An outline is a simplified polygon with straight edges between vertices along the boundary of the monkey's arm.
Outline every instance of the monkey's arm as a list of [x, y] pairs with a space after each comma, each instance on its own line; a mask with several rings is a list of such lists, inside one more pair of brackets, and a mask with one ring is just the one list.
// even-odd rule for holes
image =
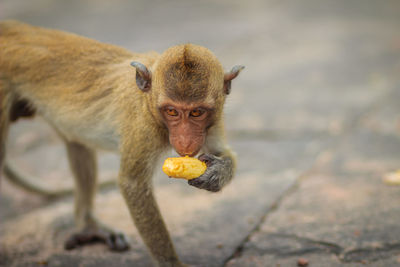
[[[154, 165], [160, 153], [155, 143], [146, 142], [146, 138], [150, 138], [151, 134], [142, 134], [142, 136], [136, 137], [134, 141], [137, 141], [135, 146], [129, 141], [122, 146], [127, 151], [122, 151], [121, 156], [121, 165], [119, 177], [119, 183], [122, 194], [125, 200], [133, 220], [144, 242], [147, 246], [155, 262], [155, 266], [172, 266], [181, 267], [186, 266], [180, 262], [177, 256], [169, 234], [164, 222], [153, 194], [152, 179]], [[152, 137], [153, 140], [158, 140]]]
[[198, 159], [206, 163], [207, 169], [205, 173], [199, 177], [188, 181], [188, 184], [199, 188], [214, 192], [218, 192], [227, 184], [231, 181], [234, 175], [236, 167], [236, 159], [232, 150], [225, 144], [223, 126], [221, 125], [210, 130], [205, 146], [205, 154], [202, 154]]

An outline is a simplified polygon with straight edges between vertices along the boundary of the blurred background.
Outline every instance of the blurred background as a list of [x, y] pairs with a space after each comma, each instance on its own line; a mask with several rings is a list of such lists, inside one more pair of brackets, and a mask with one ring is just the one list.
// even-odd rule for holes
[[[400, 95], [400, 2], [359, 0], [322, 1], [316, 0], [294, 1], [259, 0], [181, 1], [76, 0], [68, 1], [34, 0], [0, 0], [0, 20], [14, 19], [39, 26], [63, 30], [124, 47], [135, 52], [155, 51], [161, 52], [173, 45], [189, 42], [205, 46], [215, 53], [227, 70], [238, 64], [247, 66], [234, 81], [225, 108], [225, 122], [228, 140], [239, 156], [239, 166], [236, 178], [222, 193], [212, 194], [191, 188], [182, 181], [171, 181], [159, 172], [155, 181], [157, 196], [181, 257], [188, 262], [205, 266], [295, 266], [297, 257], [302, 255], [318, 266], [340, 266], [357, 263], [385, 266], [400, 265], [399, 188], [386, 186], [381, 179], [387, 173], [400, 167], [400, 107], [398, 103]], [[114, 266], [147, 266], [149, 259], [129, 217], [116, 187], [101, 191], [97, 201], [102, 208], [99, 215], [104, 221], [125, 231], [132, 237], [132, 252], [118, 256], [99, 246], [67, 253], [62, 250], [63, 239], [72, 229], [72, 198], [68, 197], [54, 202], [24, 192], [3, 179], [0, 203], [2, 246], [0, 263], [18, 266], [41, 262], [51, 266], [74, 264]], [[56, 134], [39, 118], [19, 122], [10, 130], [8, 156], [26, 173], [37, 177], [49, 187], [72, 186], [64, 149]], [[118, 171], [118, 156], [100, 152], [99, 162], [101, 180], [115, 179]]]

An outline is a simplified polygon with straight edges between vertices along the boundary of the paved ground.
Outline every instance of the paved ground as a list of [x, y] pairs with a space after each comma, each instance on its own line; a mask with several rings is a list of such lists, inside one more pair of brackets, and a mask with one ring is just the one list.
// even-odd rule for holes
[[[155, 180], [157, 197], [179, 254], [185, 262], [202, 266], [296, 266], [299, 258], [307, 259], [310, 266], [400, 266], [400, 188], [382, 184], [382, 175], [400, 167], [400, 19], [400, 3], [396, 1], [322, 1], [316, 0], [294, 1], [181, 1], [98, 1], [2, 0], [0, 4], [0, 18], [13, 18], [39, 25], [67, 30], [103, 41], [120, 45], [139, 52], [151, 49], [161, 51], [174, 44], [188, 42], [204, 45], [216, 53], [227, 69], [236, 64], [246, 64], [246, 69], [234, 83], [226, 108], [226, 125], [230, 142], [239, 155], [239, 166], [236, 179], [222, 193], [212, 194], [191, 188], [181, 181], [171, 180], [159, 173]], [[101, 191], [97, 199], [97, 214], [105, 222], [127, 233], [131, 239], [132, 250], [121, 254], [108, 252], [103, 245], [95, 245], [70, 252], [63, 251], [63, 241], [73, 230], [71, 196], [52, 203], [24, 192], [3, 180], [1, 189], [0, 266], [149, 266], [149, 257], [130, 219], [117, 187]], [[55, 135], [40, 119], [18, 123], [10, 133], [9, 156], [26, 171], [49, 186], [66, 186], [71, 185], [63, 147]], [[102, 180], [117, 176], [118, 157], [103, 153], [100, 158]]]

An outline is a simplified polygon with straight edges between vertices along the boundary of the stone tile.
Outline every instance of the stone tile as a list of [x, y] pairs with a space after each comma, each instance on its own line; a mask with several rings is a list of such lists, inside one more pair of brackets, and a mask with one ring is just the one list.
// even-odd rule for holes
[[[333, 148], [320, 155], [312, 171], [302, 179], [296, 191], [284, 199], [277, 210], [269, 214], [264, 222], [244, 246], [243, 251], [244, 260], [254, 259], [261, 262], [272, 257], [277, 264], [281, 258], [285, 263], [290, 258], [285, 257], [292, 255], [306, 257], [314, 253], [323, 254], [313, 260], [317, 266], [325, 263], [325, 254], [337, 255], [341, 262], [350, 264], [367, 263], [373, 266], [384, 266], [384, 260], [400, 253], [399, 245], [400, 228], [398, 222], [400, 218], [400, 209], [398, 204], [400, 200], [400, 188], [388, 186], [382, 182], [382, 178], [385, 173], [398, 167], [398, 159], [400, 155], [400, 142], [397, 138], [372, 133], [363, 128], [358, 128], [351, 134], [344, 138]], [[241, 262], [241, 257], [231, 262]]]
[[[310, 166], [315, 158], [321, 144], [315, 140], [299, 139], [274, 142], [258, 140], [240, 140], [232, 141], [232, 146], [238, 152], [239, 162], [237, 177], [222, 193], [212, 194], [185, 185], [185, 181], [167, 178], [159, 172], [155, 180], [156, 194], [179, 253], [186, 262], [210, 266], [219, 266], [234, 252], [236, 248], [256, 226], [264, 215], [281, 195], [293, 185], [299, 175]], [[78, 262], [87, 266], [98, 265], [99, 253], [107, 259], [104, 264], [114, 259], [122, 264], [147, 264], [149, 259], [128, 215], [127, 210], [118, 190], [109, 190], [97, 196], [98, 215], [105, 222], [124, 231], [134, 240], [132, 252], [120, 256], [107, 252], [104, 247], [99, 245], [82, 249], [74, 252], [63, 252], [61, 243], [73, 229], [71, 220], [72, 202], [70, 198], [62, 199], [54, 204], [27, 212], [11, 218], [2, 226], [3, 257], [18, 266], [43, 260], [55, 266], [57, 261], [66, 262]], [[53, 180], [54, 185], [59, 185], [69, 175], [64, 164], [58, 165], [65, 156], [53, 157], [60, 148], [61, 144], [44, 144], [43, 148], [36, 147], [21, 153], [21, 161], [38, 174], [45, 182]], [[117, 163], [117, 158], [109, 158], [115, 162], [102, 167], [103, 173], [115, 171], [111, 170]], [[43, 162], [40, 166], [47, 170], [55, 169], [58, 171], [47, 173], [38, 169], [37, 158]], [[14, 199], [13, 195], [5, 193], [6, 197], [11, 203]], [[16, 260], [12, 255], [20, 255]]]
[[[312, 253], [309, 254], [305, 257], [301, 257], [294, 255], [286, 255], [278, 256], [267, 254], [259, 255], [255, 255], [246, 253], [246, 254], [236, 259], [236, 258], [229, 262], [226, 266], [229, 267], [244, 267], [242, 266], [251, 267], [298, 267], [298, 260], [301, 258], [307, 259], [309, 267], [316, 266], [333, 267], [346, 266], [341, 263], [336, 257], [329, 254], [323, 253], [316, 254]], [[355, 267], [361, 267], [365, 265], [360, 264], [356, 264], [350, 266]]]

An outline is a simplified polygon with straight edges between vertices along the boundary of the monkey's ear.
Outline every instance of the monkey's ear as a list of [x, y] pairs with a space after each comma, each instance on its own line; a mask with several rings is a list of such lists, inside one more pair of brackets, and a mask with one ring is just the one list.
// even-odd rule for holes
[[235, 65], [229, 72], [225, 73], [224, 78], [224, 93], [228, 95], [231, 91], [231, 81], [235, 78], [237, 77], [241, 70], [245, 68], [244, 66], [240, 65]]
[[152, 75], [150, 71], [151, 70], [148, 70], [146, 66], [138, 62], [133, 61], [130, 65], [136, 68], [136, 83], [140, 90], [141, 90], [144, 92], [150, 91], [151, 87]]

